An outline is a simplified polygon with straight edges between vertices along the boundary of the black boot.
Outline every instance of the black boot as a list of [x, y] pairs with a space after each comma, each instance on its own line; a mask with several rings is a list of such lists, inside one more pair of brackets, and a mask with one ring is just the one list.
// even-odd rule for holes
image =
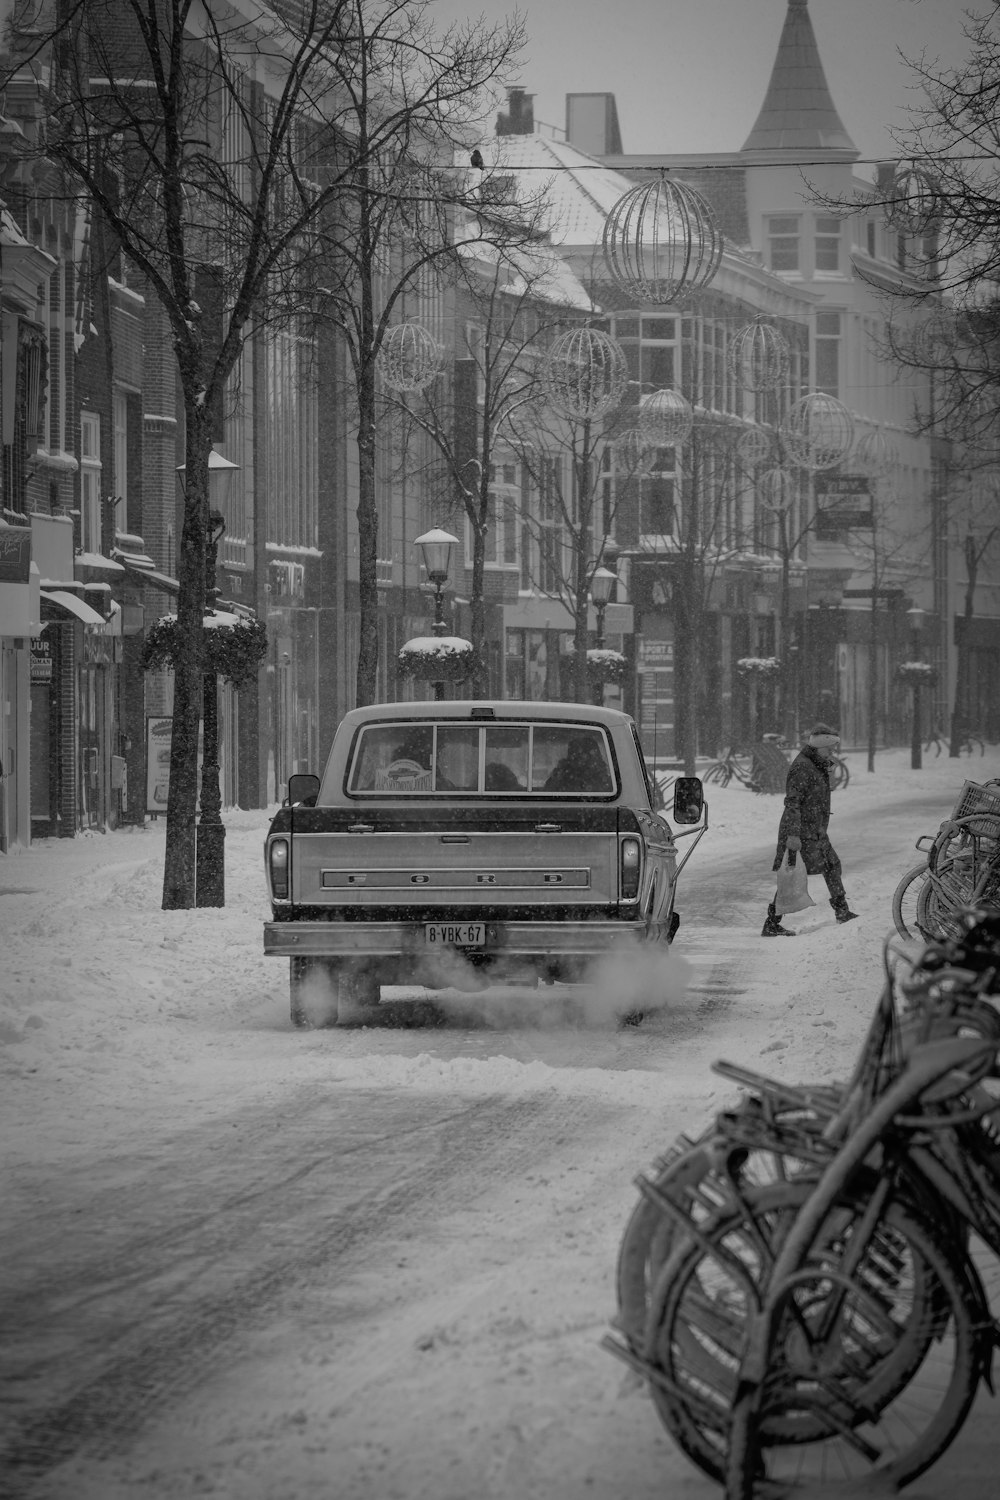
[[795, 933], [781, 925], [780, 918], [775, 909], [773, 901], [769, 906], [766, 919], [761, 932], [761, 937], [791, 936], [795, 937]]
[[836, 921], [841, 924], [845, 923], [858, 918], [858, 914], [851, 911], [845, 902], [833, 907]]

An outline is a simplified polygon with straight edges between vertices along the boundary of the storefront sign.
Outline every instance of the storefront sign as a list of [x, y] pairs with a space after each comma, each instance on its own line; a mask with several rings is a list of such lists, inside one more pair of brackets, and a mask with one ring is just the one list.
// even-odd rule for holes
[[31, 548], [31, 528], [9, 527], [0, 527], [0, 582], [27, 584], [30, 578]]
[[50, 682], [53, 674], [53, 661], [50, 641], [46, 636], [32, 637], [30, 647], [30, 683], [37, 683]]
[[[158, 717], [148, 716], [146, 722], [146, 812], [165, 814], [168, 800], [172, 730], [172, 717]], [[199, 725], [198, 756], [198, 781], [200, 787], [203, 745], [203, 729]]]
[[852, 529], [872, 529], [873, 517], [870, 480], [866, 476], [850, 475], [818, 475], [814, 481], [817, 507], [817, 527], [820, 535], [825, 532]]
[[643, 636], [638, 638], [638, 658], [639, 670], [652, 670], [669, 668], [673, 663], [674, 655], [674, 644], [673, 640], [653, 639]]
[[165, 813], [168, 799], [172, 729], [172, 717], [148, 717], [146, 723], [146, 811], [152, 813]]

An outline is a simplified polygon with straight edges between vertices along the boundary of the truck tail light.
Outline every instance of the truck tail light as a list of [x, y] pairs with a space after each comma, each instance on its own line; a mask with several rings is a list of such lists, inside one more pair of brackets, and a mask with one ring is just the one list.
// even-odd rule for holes
[[276, 838], [270, 843], [268, 853], [270, 880], [272, 895], [275, 900], [287, 900], [289, 896], [289, 841], [283, 838]]
[[620, 899], [624, 901], [634, 901], [638, 898], [640, 875], [640, 844], [638, 838], [626, 837], [620, 841]]

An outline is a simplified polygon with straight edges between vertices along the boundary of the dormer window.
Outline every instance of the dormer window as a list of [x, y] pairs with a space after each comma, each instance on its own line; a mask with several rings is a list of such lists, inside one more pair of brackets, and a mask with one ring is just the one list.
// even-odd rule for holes
[[841, 226], [839, 219], [832, 217], [817, 217], [815, 225], [815, 268], [817, 272], [834, 273], [840, 271], [840, 248]]
[[766, 221], [770, 269], [779, 272], [796, 272], [800, 270], [800, 222], [798, 216], [769, 216]]

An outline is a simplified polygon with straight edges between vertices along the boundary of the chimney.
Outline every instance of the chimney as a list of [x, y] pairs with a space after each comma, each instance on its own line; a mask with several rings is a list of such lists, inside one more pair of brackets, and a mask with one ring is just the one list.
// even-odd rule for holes
[[529, 135], [534, 133], [533, 96], [528, 94], [520, 87], [510, 87], [508, 91], [508, 110], [506, 114], [502, 113], [498, 114], [496, 122], [496, 136]]

